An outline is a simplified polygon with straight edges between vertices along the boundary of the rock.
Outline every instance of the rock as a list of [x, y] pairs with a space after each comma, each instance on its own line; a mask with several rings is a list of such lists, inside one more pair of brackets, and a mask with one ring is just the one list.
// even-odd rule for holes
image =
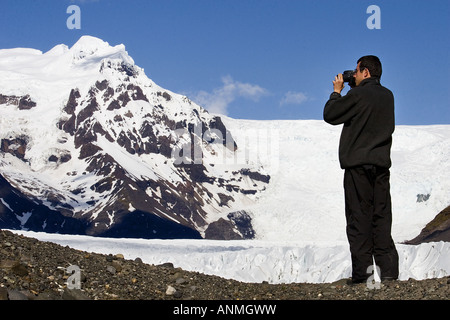
[[27, 266], [21, 263], [16, 263], [12, 268], [12, 272], [16, 275], [22, 277], [26, 276], [28, 275], [28, 271]]
[[220, 218], [217, 221], [210, 223], [205, 231], [205, 239], [222, 240], [238, 240], [243, 239], [241, 235], [236, 232], [234, 224], [231, 221]]
[[44, 292], [40, 294], [33, 300], [60, 300], [62, 299], [61, 295], [57, 295], [56, 293], [52, 292]]
[[173, 295], [174, 298], [181, 298], [182, 296], [182, 292], [178, 290], [177, 289]]
[[8, 300], [8, 292], [6, 288], [2, 287], [0, 287], [0, 301], [4, 300]]
[[65, 288], [63, 292], [62, 297], [63, 300], [91, 300], [91, 298], [89, 297], [83, 292], [79, 289], [69, 289]]
[[177, 290], [173, 287], [169, 285], [167, 288], [166, 292], [167, 293], [165, 294], [170, 296], [175, 294]]
[[3, 259], [5, 260], [0, 260], [0, 269], [9, 270], [11, 270], [18, 262], [17, 260]]
[[16, 275], [22, 277], [28, 275], [28, 271], [27, 266], [20, 262], [20, 261], [8, 259], [6, 259], [0, 261], [0, 269], [7, 270], [5, 271], [10, 271]]
[[182, 277], [178, 277], [180, 278], [177, 278], [175, 282], [177, 283], [175, 284], [182, 284], [187, 282], [188, 281], [184, 278]]
[[29, 300], [29, 298], [27, 295], [20, 291], [16, 289], [12, 289], [14, 290], [8, 290], [8, 296], [9, 300]]
[[111, 265], [108, 265], [106, 269], [107, 271], [113, 275], [116, 274], [116, 268]]
[[122, 265], [117, 261], [113, 261], [111, 265], [112, 265], [112, 266], [116, 271], [117, 272], [121, 272], [122, 270]]
[[178, 272], [173, 273], [171, 277], [171, 279], [175, 281], [177, 278], [181, 278], [182, 277], [182, 273], [177, 271]]
[[159, 267], [168, 268], [174, 268], [174, 267], [173, 263], [167, 262], [168, 263], [164, 263], [157, 266]]

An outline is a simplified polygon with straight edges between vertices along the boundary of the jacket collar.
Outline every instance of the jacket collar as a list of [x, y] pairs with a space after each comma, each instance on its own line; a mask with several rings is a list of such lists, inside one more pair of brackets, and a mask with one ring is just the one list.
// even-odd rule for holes
[[368, 84], [373, 85], [380, 85], [380, 78], [376, 77], [369, 77], [371, 78], [364, 79], [359, 85], [359, 86], [363, 86]]

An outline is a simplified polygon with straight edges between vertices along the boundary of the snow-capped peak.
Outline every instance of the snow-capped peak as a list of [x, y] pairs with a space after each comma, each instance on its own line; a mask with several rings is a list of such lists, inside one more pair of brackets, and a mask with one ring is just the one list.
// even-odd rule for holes
[[90, 54], [94, 53], [99, 50], [107, 48], [111, 48], [110, 47], [109, 43], [98, 38], [91, 36], [85, 35], [80, 38], [70, 49], [73, 52], [85, 52], [86, 54]]
[[98, 38], [90, 36], [82, 36], [69, 50], [73, 58], [73, 62], [78, 63], [81, 59], [84, 62], [89, 59], [97, 62], [102, 60], [106, 58], [113, 59], [118, 59], [123, 60], [126, 64], [134, 65], [134, 61], [127, 53], [123, 44], [120, 44], [113, 47], [109, 45], [109, 43], [102, 40]]

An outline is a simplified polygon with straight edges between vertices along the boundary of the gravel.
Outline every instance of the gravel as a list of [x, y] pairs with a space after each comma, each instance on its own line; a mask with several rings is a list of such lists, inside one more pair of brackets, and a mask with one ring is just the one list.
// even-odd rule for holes
[[106, 255], [81, 251], [68, 247], [15, 234], [6, 230], [0, 230], [0, 300], [181, 300], [319, 300], [447, 300], [450, 296], [450, 277], [421, 280], [393, 281], [369, 286], [365, 283], [354, 285], [347, 284], [348, 279], [342, 279], [333, 283], [318, 284], [302, 283], [280, 284], [258, 283], [247, 283], [175, 268], [172, 264], [154, 265], [145, 264], [138, 258], [134, 260], [126, 260], [120, 252], [114, 255]]

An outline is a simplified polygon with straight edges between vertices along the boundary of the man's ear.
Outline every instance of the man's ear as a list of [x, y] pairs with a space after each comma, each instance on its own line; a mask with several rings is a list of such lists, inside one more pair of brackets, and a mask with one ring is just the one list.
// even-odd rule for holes
[[369, 78], [371, 77], [370, 72], [366, 67], [363, 71], [363, 74], [364, 78]]

